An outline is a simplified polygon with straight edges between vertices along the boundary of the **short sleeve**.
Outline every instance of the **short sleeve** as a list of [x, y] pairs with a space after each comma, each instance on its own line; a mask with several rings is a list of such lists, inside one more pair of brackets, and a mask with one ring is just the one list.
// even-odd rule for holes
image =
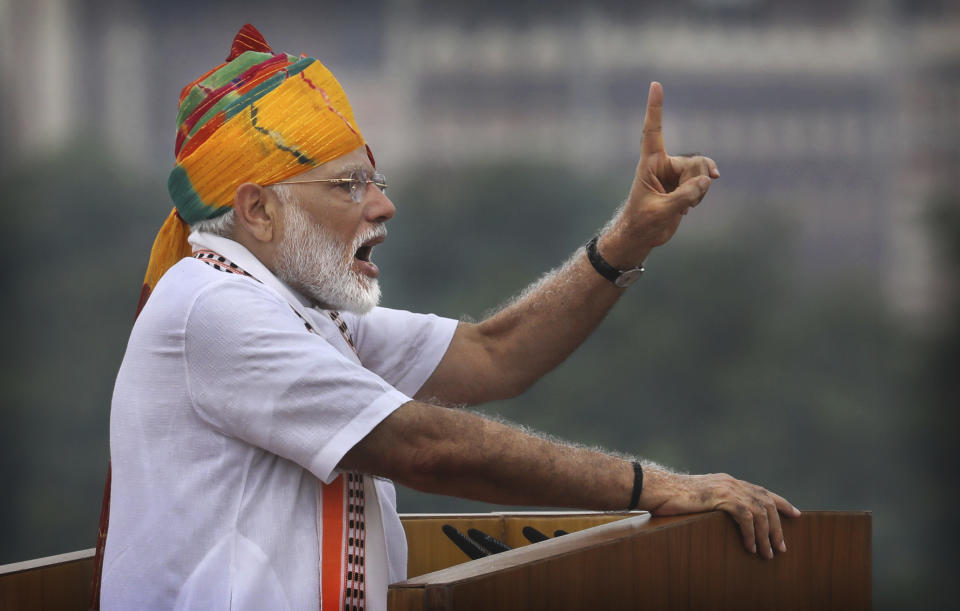
[[343, 314], [344, 318], [353, 333], [359, 357], [364, 366], [406, 394], [412, 396], [420, 389], [434, 371], [446, 352], [459, 321], [430, 314], [419, 314], [401, 310], [378, 307], [364, 315]]
[[244, 277], [230, 277], [209, 286], [200, 293], [187, 315], [184, 344], [188, 389], [195, 409], [200, 417], [223, 433], [296, 462], [328, 484], [334, 477], [333, 471], [346, 452], [394, 410], [411, 399], [379, 376], [346, 358], [323, 338], [308, 331], [289, 305], [267, 289]]

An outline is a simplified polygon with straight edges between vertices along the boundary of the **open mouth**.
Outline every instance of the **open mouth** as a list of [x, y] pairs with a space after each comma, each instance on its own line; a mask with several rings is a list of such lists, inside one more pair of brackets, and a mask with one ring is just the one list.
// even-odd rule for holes
[[355, 253], [355, 258], [363, 261], [370, 262], [370, 256], [373, 250], [371, 246], [363, 246]]
[[365, 242], [358, 249], [355, 254], [355, 258], [361, 261], [370, 263], [371, 259], [373, 248], [384, 241], [385, 237], [383, 236], [377, 236]]

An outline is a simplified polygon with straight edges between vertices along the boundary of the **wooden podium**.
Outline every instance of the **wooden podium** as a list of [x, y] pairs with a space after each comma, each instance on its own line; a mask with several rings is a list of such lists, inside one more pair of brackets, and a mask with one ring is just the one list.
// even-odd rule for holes
[[[409, 544], [409, 580], [389, 586], [388, 607], [391, 611], [433, 610], [702, 609], [869, 609], [871, 605], [871, 514], [863, 512], [806, 512], [799, 519], [783, 521], [788, 551], [769, 562], [744, 551], [735, 522], [720, 512], [661, 518], [639, 513], [519, 513], [424, 515], [402, 516]], [[82, 611], [87, 608], [93, 549], [0, 567], [0, 610]], [[474, 527], [505, 542], [516, 549], [466, 563], [467, 558], [440, 530], [445, 523], [464, 531]], [[532, 545], [520, 533], [525, 525], [549, 534], [560, 528], [571, 533]]]
[[[420, 517], [408, 516], [404, 522], [410, 546], [409, 580], [389, 586], [390, 611], [450, 610], [697, 609], [869, 609], [871, 605], [871, 514], [863, 512], [806, 512], [801, 518], [783, 520], [788, 552], [768, 561], [744, 551], [736, 524], [722, 512], [652, 519], [648, 514], [510, 514], [478, 516]], [[571, 532], [567, 535], [436, 571], [447, 558], [466, 558], [439, 530], [447, 522], [462, 531], [475, 527], [515, 547], [525, 542], [520, 533], [525, 524], [547, 533], [559, 528]]]

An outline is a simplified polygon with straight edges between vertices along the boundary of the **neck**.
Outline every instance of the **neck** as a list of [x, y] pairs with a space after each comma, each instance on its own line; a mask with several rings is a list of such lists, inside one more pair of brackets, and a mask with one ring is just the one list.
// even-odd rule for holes
[[271, 273], [275, 274], [276, 270], [276, 244], [272, 241], [267, 242], [258, 239], [247, 231], [238, 227], [231, 239], [237, 242], [243, 246], [261, 262]]

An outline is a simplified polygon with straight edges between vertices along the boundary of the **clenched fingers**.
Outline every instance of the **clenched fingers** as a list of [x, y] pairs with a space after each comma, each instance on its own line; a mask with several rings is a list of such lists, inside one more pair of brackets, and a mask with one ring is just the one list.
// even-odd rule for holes
[[710, 177], [715, 179], [720, 177], [720, 175], [716, 162], [710, 158], [706, 158], [708, 163]]
[[685, 213], [688, 208], [696, 206], [703, 198], [706, 194], [711, 182], [709, 178], [702, 176], [698, 177], [693, 177], [680, 184], [669, 196], [670, 200], [670, 204], [676, 212]]
[[679, 178], [678, 182], [683, 182], [691, 177], [698, 176], [707, 176], [712, 179], [719, 178], [719, 171], [716, 163], [712, 158], [697, 154], [689, 154], [691, 155], [670, 156], [669, 160], [673, 171]]

